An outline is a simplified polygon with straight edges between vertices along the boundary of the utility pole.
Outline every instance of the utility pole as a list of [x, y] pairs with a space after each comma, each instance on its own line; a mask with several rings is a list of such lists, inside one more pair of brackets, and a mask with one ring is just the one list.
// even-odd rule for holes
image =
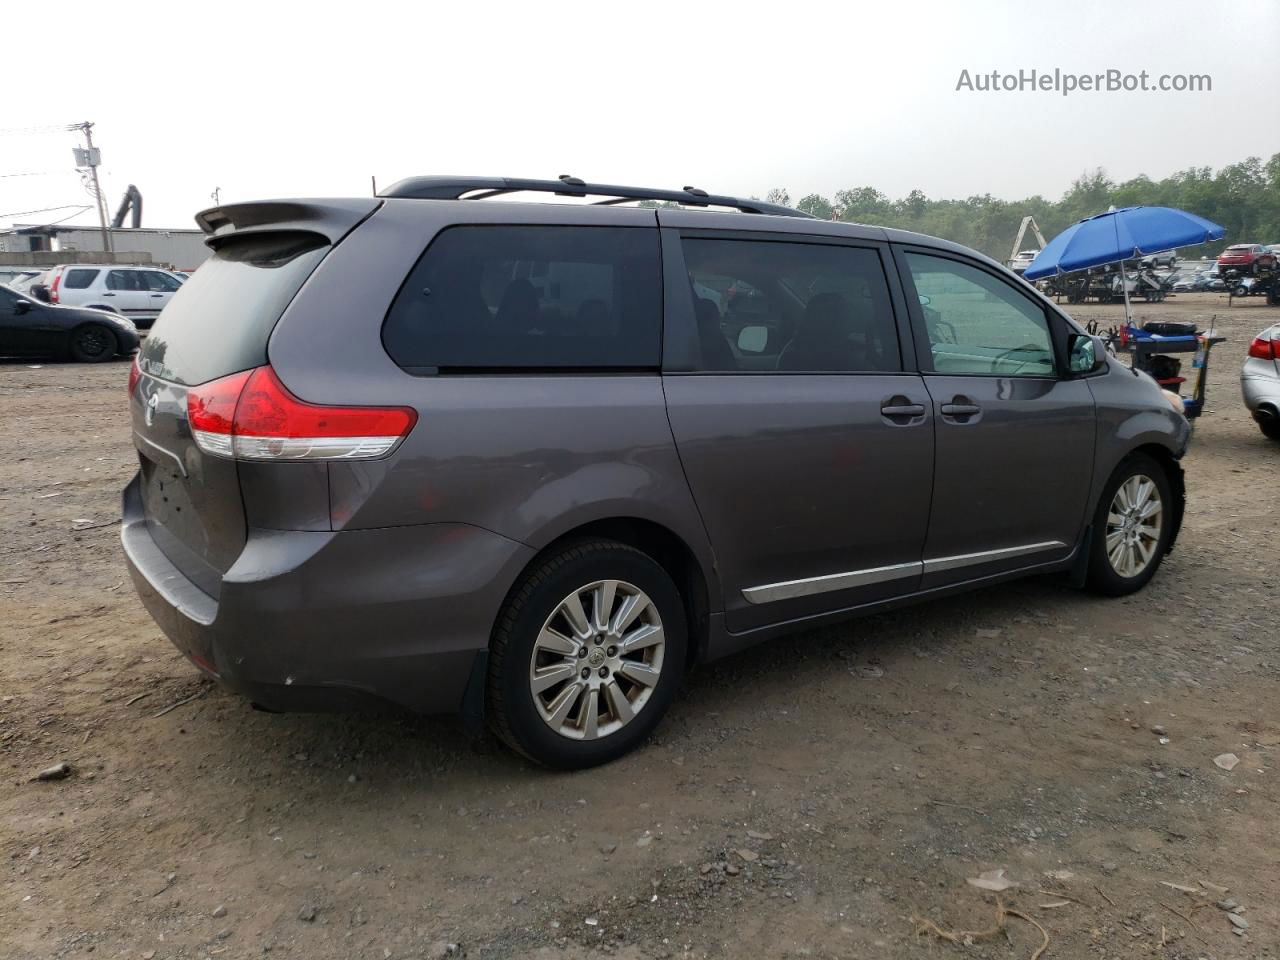
[[[108, 229], [106, 208], [100, 185], [97, 170], [100, 160], [100, 152], [93, 146], [92, 131], [93, 123], [87, 121], [70, 127], [82, 131], [86, 140], [86, 148], [83, 152], [84, 163], [77, 166], [87, 166], [90, 171], [96, 203], [99, 215], [104, 253], [114, 253], [112, 238]], [[81, 151], [76, 151], [77, 159], [81, 159]]]
[[210, 196], [213, 201], [215, 206], [218, 206], [220, 202], [220, 195], [221, 191], [220, 187], [215, 187]]

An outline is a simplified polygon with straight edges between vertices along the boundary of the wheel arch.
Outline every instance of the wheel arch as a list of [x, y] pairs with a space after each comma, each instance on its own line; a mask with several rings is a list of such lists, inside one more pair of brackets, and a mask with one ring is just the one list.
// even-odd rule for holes
[[688, 665], [705, 658], [709, 636], [710, 616], [712, 612], [714, 583], [693, 549], [685, 540], [669, 527], [651, 519], [632, 516], [611, 516], [588, 521], [560, 533], [540, 548], [519, 573], [509, 588], [508, 597], [518, 588], [528, 571], [574, 543], [586, 540], [612, 540], [639, 550], [652, 558], [669, 573], [683, 599], [689, 636], [687, 655]]
[[1280, 418], [1280, 400], [1265, 398], [1257, 402], [1254, 413], [1257, 420], [1257, 413], [1262, 412], [1265, 416], [1275, 418]]
[[[1176, 542], [1182, 523], [1185, 510], [1185, 498], [1186, 494], [1184, 472], [1177, 456], [1169, 447], [1160, 442], [1148, 441], [1132, 448], [1116, 461], [1107, 477], [1107, 482], [1123, 464], [1135, 455], [1146, 455], [1161, 465], [1164, 469], [1173, 493], [1172, 516], [1172, 533], [1169, 543], [1170, 552]], [[1098, 495], [1105, 493], [1106, 483]]]

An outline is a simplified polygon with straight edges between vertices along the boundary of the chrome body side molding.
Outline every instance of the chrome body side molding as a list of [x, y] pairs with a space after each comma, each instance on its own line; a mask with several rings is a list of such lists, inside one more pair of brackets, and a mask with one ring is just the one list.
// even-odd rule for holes
[[904, 563], [768, 584], [744, 589], [743, 596], [750, 603], [759, 604], [880, 583], [925, 574], [934, 573], [1063, 548], [1068, 544], [1054, 540], [987, 551]]
[[919, 561], [905, 563], [770, 584], [744, 589], [742, 594], [749, 602], [757, 604], [862, 586], [919, 575], [924, 567]]
[[923, 564], [925, 574], [941, 572], [962, 567], [1052, 550], [1067, 547], [1065, 543], [1055, 540], [1019, 546], [935, 559], [925, 560]]

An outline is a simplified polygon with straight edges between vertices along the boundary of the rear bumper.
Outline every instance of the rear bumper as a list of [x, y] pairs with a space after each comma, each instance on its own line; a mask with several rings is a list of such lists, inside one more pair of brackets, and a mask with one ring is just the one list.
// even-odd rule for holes
[[1275, 416], [1280, 410], [1280, 377], [1262, 376], [1242, 376], [1241, 382], [1243, 399], [1246, 406], [1256, 419], [1260, 419], [1260, 411], [1263, 416]]
[[122, 545], [133, 582], [147, 610], [176, 647], [204, 671], [263, 707], [276, 710], [332, 710], [383, 700], [424, 714], [459, 710], [476, 654], [487, 649], [492, 626], [509, 586], [534, 553], [529, 547], [471, 525], [446, 523], [338, 532], [251, 530], [243, 552], [223, 577], [217, 601], [200, 590], [167, 559], [149, 533], [142, 508], [138, 477], [123, 492]]

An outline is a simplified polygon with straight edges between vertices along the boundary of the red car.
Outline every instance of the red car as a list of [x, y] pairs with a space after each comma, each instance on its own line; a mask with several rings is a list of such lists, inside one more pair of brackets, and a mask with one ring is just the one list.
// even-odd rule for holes
[[1274, 270], [1277, 265], [1277, 255], [1261, 244], [1236, 244], [1226, 248], [1218, 258], [1217, 262], [1220, 268], [1232, 268], [1242, 273], [1254, 273]]

